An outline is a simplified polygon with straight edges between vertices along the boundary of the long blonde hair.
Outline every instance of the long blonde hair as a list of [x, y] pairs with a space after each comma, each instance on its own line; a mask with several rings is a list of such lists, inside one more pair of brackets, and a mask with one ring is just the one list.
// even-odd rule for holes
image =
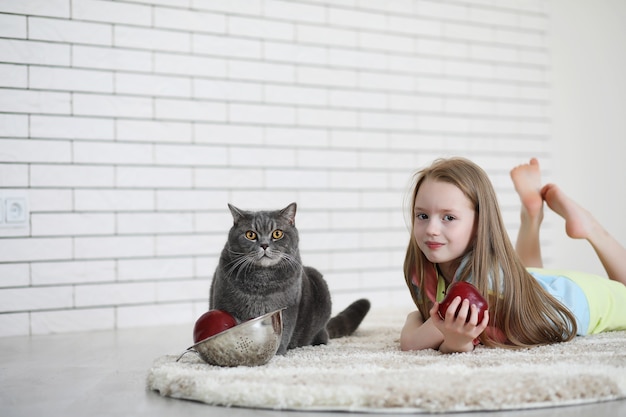
[[[483, 345], [495, 347], [528, 347], [570, 340], [576, 335], [576, 320], [571, 312], [542, 288], [540, 284], [529, 274], [516, 253], [505, 229], [495, 191], [485, 171], [474, 163], [464, 158], [455, 157], [447, 159], [438, 159], [430, 166], [416, 173], [410, 208], [412, 213], [418, 191], [426, 179], [453, 184], [461, 190], [474, 207], [477, 219], [475, 236], [467, 258], [467, 262], [458, 273], [459, 280], [471, 280], [483, 295], [488, 295], [490, 324], [503, 332], [509, 342], [504, 344], [490, 337], [489, 332], [483, 332], [480, 338]], [[428, 299], [425, 289], [425, 268], [431, 265], [419, 248], [412, 231], [404, 262], [404, 276], [415, 303], [424, 319], [428, 318], [432, 302]], [[417, 296], [412, 289], [412, 276], [417, 275], [420, 290]], [[411, 214], [411, 227], [415, 218]]]

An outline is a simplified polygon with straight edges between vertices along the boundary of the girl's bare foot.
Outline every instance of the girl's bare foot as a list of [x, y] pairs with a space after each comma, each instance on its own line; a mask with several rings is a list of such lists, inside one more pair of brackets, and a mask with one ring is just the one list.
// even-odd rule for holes
[[551, 209], [562, 217], [565, 221], [566, 232], [569, 237], [577, 239], [588, 239], [594, 228], [595, 222], [591, 214], [568, 197], [559, 187], [554, 184], [546, 184], [541, 191], [541, 195]]
[[541, 174], [538, 159], [532, 158], [529, 163], [520, 165], [511, 170], [510, 175], [514, 184], [515, 189], [519, 196], [524, 210], [530, 218], [538, 218], [542, 217], [543, 199], [541, 193]]

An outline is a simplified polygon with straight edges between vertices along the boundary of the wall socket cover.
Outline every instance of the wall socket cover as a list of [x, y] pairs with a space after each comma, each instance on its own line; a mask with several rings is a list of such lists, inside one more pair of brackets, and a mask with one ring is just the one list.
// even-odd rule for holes
[[29, 228], [30, 220], [30, 214], [28, 196], [26, 193], [17, 191], [10, 191], [4, 190], [4, 192], [0, 192], [0, 228], [5, 230], [12, 229], [22, 229]]
[[27, 221], [28, 213], [26, 198], [17, 197], [15, 198], [5, 198], [5, 217], [6, 223], [15, 224], [25, 223]]

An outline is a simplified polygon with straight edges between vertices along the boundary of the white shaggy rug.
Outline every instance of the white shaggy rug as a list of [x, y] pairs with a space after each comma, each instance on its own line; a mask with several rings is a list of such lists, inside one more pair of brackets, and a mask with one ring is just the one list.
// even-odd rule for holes
[[616, 332], [577, 338], [572, 342], [518, 351], [479, 347], [472, 353], [445, 355], [433, 350], [417, 352], [400, 352], [398, 338], [406, 313], [372, 311], [353, 336], [332, 340], [328, 345], [295, 349], [282, 356], [275, 356], [266, 366], [223, 368], [206, 364], [195, 354], [187, 354], [177, 363], [177, 355], [167, 355], [157, 359], [148, 374], [147, 386], [165, 396], [193, 400], [213, 405], [286, 410], [344, 411], [386, 413], [431, 413], [488, 410], [505, 410], [570, 405], [626, 398], [626, 332]]

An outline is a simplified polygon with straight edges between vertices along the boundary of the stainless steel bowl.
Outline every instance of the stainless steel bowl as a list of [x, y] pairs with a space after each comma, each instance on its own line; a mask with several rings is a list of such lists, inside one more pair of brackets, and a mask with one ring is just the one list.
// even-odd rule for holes
[[283, 308], [241, 323], [231, 328], [205, 339], [193, 345], [180, 355], [177, 361], [188, 352], [195, 352], [208, 364], [228, 367], [241, 366], [257, 366], [265, 364], [275, 355], [280, 345], [283, 327], [282, 316]]

